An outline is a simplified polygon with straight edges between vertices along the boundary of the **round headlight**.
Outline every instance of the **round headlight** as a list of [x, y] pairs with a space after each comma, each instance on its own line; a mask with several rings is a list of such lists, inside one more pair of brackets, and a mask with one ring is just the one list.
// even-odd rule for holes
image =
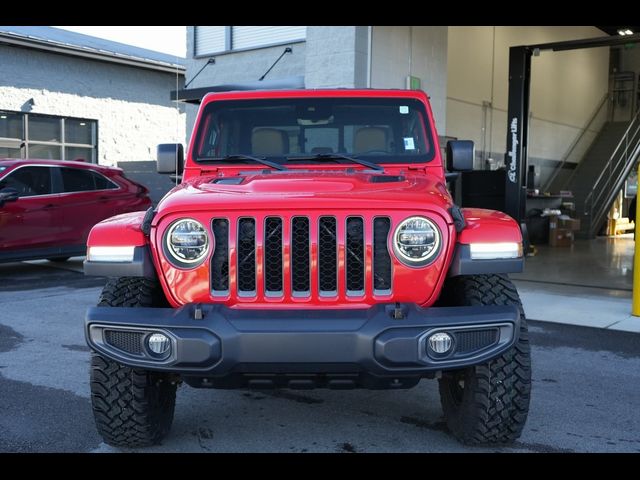
[[394, 252], [399, 261], [408, 266], [417, 267], [424, 266], [434, 259], [440, 249], [441, 237], [437, 226], [431, 221], [423, 217], [415, 216], [406, 219], [399, 224], [396, 229], [394, 234], [393, 241]]
[[170, 262], [176, 266], [186, 268], [192, 268], [202, 261], [209, 251], [210, 244], [209, 235], [201, 223], [192, 219], [182, 219], [173, 223], [166, 231], [164, 241], [164, 249]]

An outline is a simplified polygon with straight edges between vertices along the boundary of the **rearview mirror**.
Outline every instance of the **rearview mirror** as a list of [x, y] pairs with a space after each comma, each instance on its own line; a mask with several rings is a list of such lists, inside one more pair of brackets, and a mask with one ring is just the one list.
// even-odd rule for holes
[[184, 166], [184, 153], [182, 144], [159, 144], [157, 147], [157, 173], [164, 174], [182, 174]]
[[7, 187], [0, 190], [0, 207], [4, 205], [7, 202], [12, 202], [18, 200], [19, 196], [19, 192], [15, 188]]
[[475, 150], [473, 141], [467, 140], [456, 140], [447, 142], [447, 156], [446, 154], [447, 170], [451, 172], [469, 171], [473, 170], [473, 165], [475, 154]]

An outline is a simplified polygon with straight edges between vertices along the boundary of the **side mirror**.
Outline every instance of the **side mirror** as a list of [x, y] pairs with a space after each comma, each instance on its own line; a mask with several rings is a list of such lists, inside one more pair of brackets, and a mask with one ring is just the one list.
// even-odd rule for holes
[[475, 149], [473, 141], [467, 140], [456, 140], [447, 142], [446, 164], [448, 172], [473, 171], [473, 166], [475, 154]]
[[7, 187], [0, 190], [0, 207], [4, 205], [7, 202], [12, 202], [18, 200], [19, 196], [19, 192], [15, 188]]
[[181, 175], [184, 167], [184, 153], [182, 144], [159, 144], [157, 147], [157, 173], [164, 174], [174, 174]]

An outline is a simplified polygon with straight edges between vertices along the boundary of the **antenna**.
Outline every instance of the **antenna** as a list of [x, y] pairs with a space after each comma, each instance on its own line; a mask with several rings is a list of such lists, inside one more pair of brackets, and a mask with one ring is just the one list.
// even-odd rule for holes
[[184, 88], [187, 89], [188, 85], [192, 83], [198, 76], [208, 65], [215, 64], [215, 58], [213, 57], [208, 59], [208, 60], [205, 64], [194, 76], [190, 81], [185, 84]]
[[292, 51], [291, 47], [286, 47], [284, 51], [265, 73], [259, 78], [259, 81], [263, 81], [264, 79], [267, 75], [283, 57], [286, 53], [292, 53]]

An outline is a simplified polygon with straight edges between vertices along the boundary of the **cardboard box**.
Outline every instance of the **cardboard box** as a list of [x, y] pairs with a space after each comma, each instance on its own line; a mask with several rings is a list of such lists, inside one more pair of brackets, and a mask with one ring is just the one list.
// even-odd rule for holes
[[549, 244], [554, 247], [569, 247], [573, 245], [574, 235], [572, 230], [567, 228], [561, 228], [558, 227], [550, 229]]
[[572, 231], [579, 231], [580, 229], [580, 219], [568, 218], [561, 218], [564, 216], [562, 216], [558, 218], [558, 223], [560, 228], [564, 228], [568, 229]]

